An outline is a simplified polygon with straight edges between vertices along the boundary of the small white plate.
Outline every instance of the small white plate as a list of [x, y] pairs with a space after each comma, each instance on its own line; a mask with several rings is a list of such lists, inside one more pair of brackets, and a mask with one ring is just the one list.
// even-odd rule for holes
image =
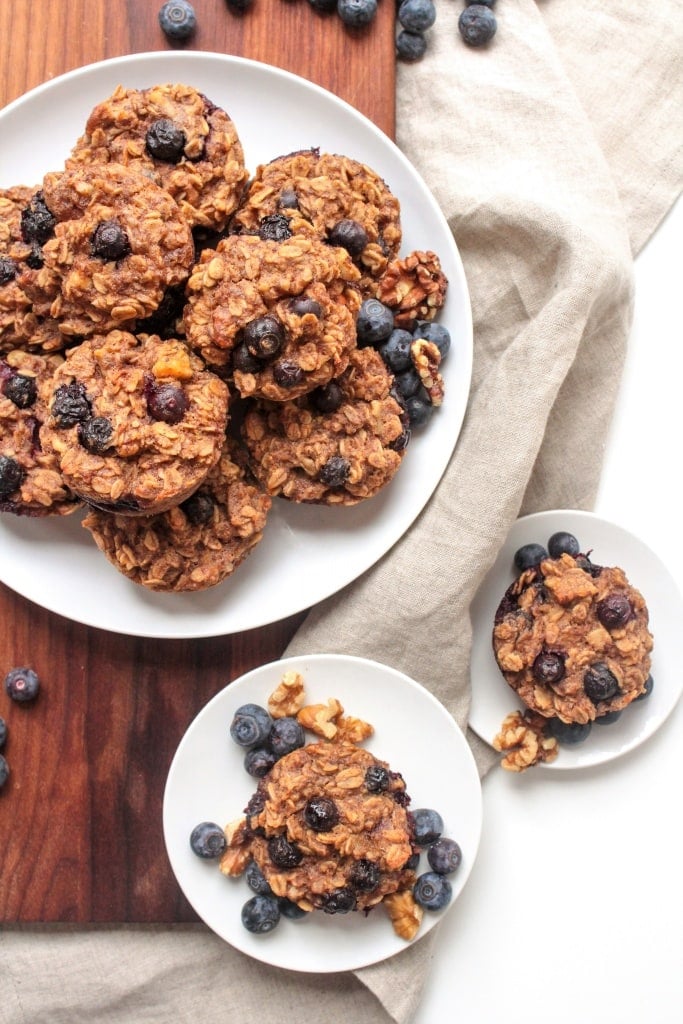
[[[163, 830], [168, 855], [178, 883], [195, 911], [214, 932], [244, 953], [274, 966], [298, 971], [323, 973], [354, 970], [397, 954], [410, 944], [396, 935], [381, 905], [368, 914], [329, 915], [316, 911], [295, 922], [283, 918], [275, 930], [263, 936], [247, 933], [240, 919], [241, 907], [252, 894], [243, 878], [224, 878], [215, 862], [201, 860], [190, 850], [189, 837], [194, 826], [204, 819], [224, 824], [240, 816], [257, 784], [243, 768], [244, 752], [229, 738], [229, 727], [236, 708], [249, 701], [263, 705], [286, 671], [295, 669], [304, 677], [307, 702], [324, 702], [330, 697], [338, 697], [347, 713], [372, 723], [376, 733], [363, 745], [404, 776], [412, 808], [430, 807], [438, 811], [444, 820], [444, 834], [460, 843], [463, 855], [461, 866], [449, 878], [453, 888], [452, 902], [441, 912], [426, 912], [415, 941], [427, 933], [454, 904], [466, 883], [476, 857], [482, 825], [482, 797], [478, 773], [470, 748], [452, 716], [426, 689], [398, 671], [372, 661], [348, 656], [317, 655], [285, 659], [259, 667], [234, 681], [211, 700], [191, 724], [179, 746], [170, 767], [163, 802]], [[420, 870], [429, 870], [423, 853]]]
[[539, 766], [553, 771], [588, 767], [612, 760], [635, 748], [649, 738], [671, 713], [680, 697], [683, 684], [678, 647], [683, 621], [683, 600], [674, 580], [662, 562], [645, 543], [623, 528], [588, 512], [572, 510], [552, 510], [524, 517], [516, 521], [495, 563], [482, 584], [472, 605], [473, 640], [471, 662], [472, 701], [469, 725], [489, 745], [507, 714], [523, 705], [506, 682], [495, 661], [491, 638], [495, 611], [505, 591], [516, 575], [513, 562], [514, 552], [525, 543], [536, 542], [545, 545], [555, 531], [566, 530], [576, 535], [583, 552], [592, 551], [591, 558], [597, 564], [621, 566], [630, 581], [643, 595], [648, 605], [654, 644], [652, 655], [653, 690], [649, 698], [632, 703], [614, 723], [602, 726], [594, 725], [587, 739], [576, 746], [562, 746], [555, 761]]
[[376, 497], [347, 509], [297, 505], [277, 498], [267, 521], [263, 540], [233, 576], [205, 593], [156, 594], [128, 580], [105, 559], [80, 523], [80, 514], [40, 520], [6, 514], [0, 517], [0, 580], [35, 603], [75, 621], [119, 633], [164, 638], [183, 638], [232, 634], [274, 622], [317, 604], [361, 575], [399, 539], [425, 505], [444, 472], [458, 438], [468, 398], [472, 366], [472, 325], [468, 291], [460, 257], [448, 224], [427, 187], [400, 150], [371, 121], [332, 94], [292, 74], [256, 62], [215, 53], [162, 51], [118, 58], [76, 70], [40, 86], [0, 111], [0, 186], [38, 184], [46, 171], [58, 170], [83, 129], [90, 110], [121, 84], [132, 89], [177, 80], [196, 87], [230, 114], [242, 141], [248, 170], [279, 155], [314, 146], [357, 159], [379, 172], [401, 203], [403, 233], [402, 256], [416, 249], [437, 252], [450, 285], [439, 319], [451, 332], [452, 347], [442, 367], [446, 390], [445, 401], [423, 431], [415, 431], [396, 477]]

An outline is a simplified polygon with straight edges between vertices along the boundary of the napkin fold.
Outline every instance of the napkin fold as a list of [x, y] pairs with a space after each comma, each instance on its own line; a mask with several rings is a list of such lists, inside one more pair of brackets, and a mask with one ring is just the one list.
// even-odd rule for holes
[[[619, 386], [632, 315], [633, 259], [677, 198], [683, 181], [683, 25], [679, 0], [661, 0], [647, 8], [621, 0], [538, 0], [499, 0], [495, 8], [499, 28], [492, 45], [480, 50], [466, 48], [457, 34], [460, 0], [436, 0], [438, 15], [424, 60], [397, 68], [397, 142], [433, 192], [454, 233], [467, 273], [474, 318], [474, 364], [470, 401], [454, 455], [433, 497], [406, 535], [364, 576], [311, 611], [285, 654], [340, 652], [374, 658], [407, 673], [435, 693], [466, 731], [469, 711], [470, 603], [517, 515], [546, 508], [591, 508], [597, 490], [606, 435]], [[317, 1020], [407, 1024], [418, 1007], [439, 927], [395, 957], [354, 973], [322, 976], [281, 971], [248, 959], [200, 926], [77, 929], [18, 926], [0, 932], [0, 1023], [18, 1024], [194, 1022], [198, 1017], [225, 1022]], [[482, 777], [496, 761], [488, 747], [468, 734]]]

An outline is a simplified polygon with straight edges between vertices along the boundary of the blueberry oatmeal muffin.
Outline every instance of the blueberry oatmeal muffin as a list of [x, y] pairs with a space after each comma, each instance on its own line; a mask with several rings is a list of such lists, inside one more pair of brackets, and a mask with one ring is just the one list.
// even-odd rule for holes
[[49, 174], [43, 180], [42, 195], [45, 206], [55, 220], [53, 235], [42, 245], [42, 267], [29, 277], [19, 279], [37, 309], [58, 321], [61, 333], [77, 339], [118, 327], [126, 328], [157, 310], [168, 288], [184, 282], [195, 257], [191, 231], [169, 194], [141, 174], [114, 163]]
[[361, 272], [360, 288], [363, 294], [374, 294], [376, 283], [385, 270], [389, 261], [398, 254], [402, 237], [399, 202], [379, 175], [367, 165], [343, 155], [321, 153], [317, 147], [279, 157], [258, 167], [244, 200], [235, 216], [231, 229], [260, 234], [264, 237], [285, 237], [289, 234], [313, 233], [322, 240], [346, 248]]
[[82, 521], [110, 562], [129, 579], [154, 591], [186, 592], [203, 590], [216, 585], [233, 573], [262, 538], [271, 499], [245, 477], [245, 472], [227, 445], [220, 459], [197, 490], [179, 505], [152, 517], [123, 516], [92, 509]]
[[46, 417], [54, 372], [62, 360], [58, 355], [43, 356], [21, 350], [13, 350], [0, 357], [0, 511], [29, 516], [63, 515], [73, 511], [81, 504], [64, 482], [55, 455], [41, 447], [39, 435], [40, 426]]
[[117, 163], [141, 171], [169, 193], [179, 206], [183, 217], [193, 228], [223, 229], [240, 200], [248, 175], [244, 165], [244, 154], [235, 125], [228, 114], [191, 86], [176, 83], [159, 85], [145, 89], [125, 89], [122, 85], [90, 112], [83, 134], [74, 147], [66, 166], [86, 168], [92, 164]]
[[280, 403], [256, 402], [247, 410], [242, 427], [242, 436], [249, 453], [251, 470], [268, 492], [298, 502], [352, 505], [373, 496], [392, 479], [401, 464], [409, 437], [404, 411], [394, 396], [394, 379], [375, 349], [365, 348], [352, 351], [347, 369], [328, 385], [292, 402]]
[[[551, 760], [558, 754], [552, 736], [563, 742], [576, 742], [585, 737], [593, 721], [611, 721], [632, 702], [645, 694], [650, 675], [652, 642], [646, 601], [621, 568], [595, 565], [586, 554], [563, 552], [555, 557], [542, 557], [537, 563], [524, 568], [505, 593], [496, 611], [492, 637], [494, 655], [502, 674], [524, 704], [526, 711], [508, 716], [494, 745], [499, 751], [528, 746], [526, 757], [531, 757], [531, 747], [538, 747], [536, 760]], [[514, 758], [503, 766], [515, 768]], [[522, 734], [527, 726], [531, 735]]]
[[102, 510], [128, 515], [153, 515], [179, 504], [197, 489], [218, 460], [224, 445], [228, 413], [228, 387], [178, 340], [162, 340], [155, 336], [141, 337], [117, 329], [103, 336], [96, 336], [71, 349], [53, 379], [48, 403], [49, 413], [39, 435], [44, 449], [55, 456], [68, 486], [85, 501]]
[[192, 272], [187, 287], [188, 302], [184, 317], [187, 342], [209, 365], [233, 374], [235, 388], [244, 397], [260, 397], [275, 401], [288, 401], [328, 382], [343, 370], [356, 343], [355, 316], [361, 303], [356, 286], [359, 274], [345, 251], [308, 237], [296, 236], [281, 242], [263, 240], [254, 235], [232, 235], [219, 242], [216, 250], [205, 250]]

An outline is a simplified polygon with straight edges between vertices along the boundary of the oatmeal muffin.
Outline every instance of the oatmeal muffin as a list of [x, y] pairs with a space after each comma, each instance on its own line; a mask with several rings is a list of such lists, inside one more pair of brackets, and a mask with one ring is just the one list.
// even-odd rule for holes
[[258, 167], [244, 200], [234, 218], [234, 229], [269, 237], [312, 232], [322, 240], [347, 248], [362, 273], [360, 284], [363, 295], [374, 294], [376, 281], [385, 271], [388, 261], [398, 254], [402, 238], [399, 202], [379, 175], [369, 167], [344, 155], [321, 153], [318, 147], [280, 157]]
[[252, 471], [268, 493], [299, 502], [352, 505], [375, 494], [390, 481], [400, 466], [409, 437], [403, 410], [393, 395], [394, 380], [377, 351], [369, 347], [352, 351], [347, 369], [327, 386], [297, 400], [284, 403], [256, 402], [246, 413], [242, 427], [242, 436], [249, 452]]
[[361, 302], [355, 285], [359, 274], [344, 249], [325, 245], [317, 239], [298, 236], [279, 242], [248, 236], [230, 236], [219, 242], [216, 250], [205, 250], [191, 274], [187, 288], [188, 301], [184, 316], [188, 344], [210, 365], [233, 375], [236, 390], [244, 397], [258, 396], [275, 401], [291, 400], [326, 383], [343, 370], [356, 343], [355, 316]]
[[219, 458], [224, 444], [228, 413], [228, 388], [179, 340], [162, 340], [155, 336], [140, 337], [118, 330], [89, 339], [70, 351], [54, 375], [49, 400], [49, 413], [39, 435], [44, 449], [55, 456], [68, 486], [85, 501], [103, 510], [128, 515], [153, 515], [179, 504], [198, 488]]
[[169, 194], [140, 173], [115, 164], [110, 164], [45, 175], [41, 198], [55, 222], [53, 235], [42, 245], [42, 267], [29, 278], [18, 279], [40, 313], [48, 312], [58, 322], [61, 333], [79, 339], [111, 329], [129, 326], [157, 310], [168, 288], [185, 281], [194, 259], [192, 233]]
[[612, 712], [618, 712], [643, 693], [650, 670], [650, 653], [654, 644], [648, 628], [648, 610], [643, 596], [632, 586], [621, 568], [594, 565], [585, 555], [562, 554], [557, 558], [544, 558], [538, 565], [524, 570], [509, 587], [496, 612], [493, 633], [493, 648], [498, 666], [506, 680], [529, 710], [545, 718], [556, 718], [566, 723], [585, 724]]
[[402, 777], [390, 771], [389, 766], [352, 742], [310, 743], [282, 757], [261, 782], [248, 807], [246, 823], [249, 835], [249, 851], [276, 895], [287, 898], [305, 910], [320, 909], [332, 914], [373, 908], [390, 894], [412, 889], [416, 873], [407, 865], [415, 850], [407, 807], [409, 802]]
[[158, 85], [142, 90], [118, 87], [113, 94], [93, 109], [67, 163], [67, 167], [82, 167], [111, 162], [140, 170], [169, 193], [178, 204], [185, 220], [194, 228], [222, 229], [237, 206], [247, 179], [242, 146], [235, 126], [228, 114], [192, 87], [179, 83]]
[[82, 524], [90, 531], [100, 549], [117, 569], [133, 581], [155, 591], [183, 592], [204, 590], [219, 583], [233, 573], [262, 538], [271, 499], [245, 478], [244, 470], [233, 459], [231, 450], [226, 448], [218, 462], [197, 490], [180, 505], [152, 517], [123, 516], [91, 509]]
[[58, 355], [45, 356], [14, 349], [0, 357], [0, 511], [29, 516], [63, 515], [73, 511], [81, 504], [64, 482], [55, 455], [41, 447], [38, 430], [46, 417], [54, 372], [62, 360]]

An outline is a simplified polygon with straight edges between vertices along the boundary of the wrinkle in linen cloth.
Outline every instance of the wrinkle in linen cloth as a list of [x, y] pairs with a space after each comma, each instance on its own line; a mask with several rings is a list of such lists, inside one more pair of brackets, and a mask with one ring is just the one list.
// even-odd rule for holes
[[[426, 57], [419, 64], [398, 66], [397, 142], [433, 191], [459, 245], [470, 289], [474, 322], [474, 365], [470, 401], [454, 456], [434, 496], [408, 533], [363, 577], [311, 612], [285, 653], [342, 652], [378, 659], [406, 672], [433, 691], [465, 730], [469, 711], [470, 602], [518, 514], [553, 507], [590, 508], [597, 489], [606, 434], [619, 385], [631, 320], [633, 291], [632, 260], [678, 196], [683, 178], [682, 22], [678, 0], [661, 0], [645, 10], [623, 0], [501, 0], [496, 6], [499, 33], [485, 50], [468, 50], [457, 36], [458, 1], [437, 0], [438, 14]], [[391, 960], [349, 974], [320, 976], [279, 971], [248, 959], [199, 926], [73, 930], [21, 926], [0, 932], [0, 1023], [5, 1024], [75, 1024], [95, 1020], [109, 1024], [191, 1023], [199, 1017], [238, 1024], [258, 1016], [276, 1023], [307, 1019], [360, 1024], [408, 1024], [419, 1004], [438, 928]], [[490, 749], [469, 734], [481, 776], [496, 762]]]

